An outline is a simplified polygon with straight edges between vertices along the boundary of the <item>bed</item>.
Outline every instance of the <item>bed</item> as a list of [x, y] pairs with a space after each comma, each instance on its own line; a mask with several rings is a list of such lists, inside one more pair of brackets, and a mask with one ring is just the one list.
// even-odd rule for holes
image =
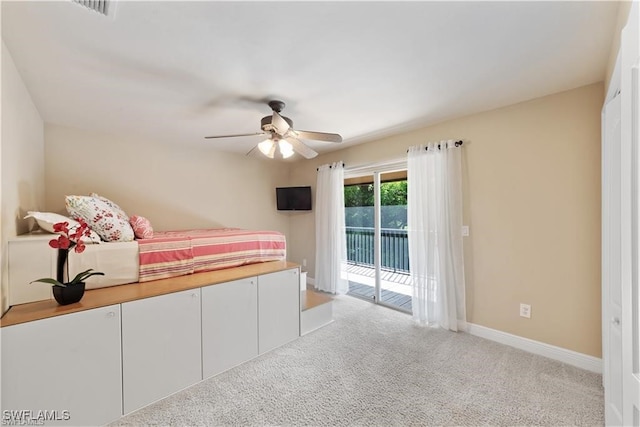
[[130, 283], [144, 282], [262, 262], [286, 260], [286, 244], [284, 235], [276, 231], [249, 230], [234, 228], [193, 229], [174, 231], [154, 231], [149, 220], [139, 215], [129, 216], [116, 202], [92, 192], [89, 196], [77, 195], [65, 195], [65, 205], [69, 217], [55, 213], [29, 211], [25, 218], [34, 218], [42, 230], [55, 234], [55, 224], [66, 221], [70, 229], [79, 226], [82, 220], [92, 231], [81, 239], [87, 245], [82, 253], [70, 252], [68, 260], [69, 277], [74, 277], [77, 273], [90, 269], [104, 273], [104, 276], [93, 276], [86, 280], [86, 289], [98, 288]]
[[71, 253], [69, 257], [69, 270], [70, 276], [90, 268], [106, 273], [104, 276], [94, 276], [87, 280], [86, 289], [92, 289], [129, 283], [144, 282], [190, 274], [221, 269], [262, 262], [286, 260], [286, 245], [285, 236], [278, 231], [247, 230], [236, 228], [220, 228], [216, 229], [198, 229], [174, 231], [155, 231], [152, 238], [135, 240], [130, 242], [113, 242], [88, 245], [82, 254]]

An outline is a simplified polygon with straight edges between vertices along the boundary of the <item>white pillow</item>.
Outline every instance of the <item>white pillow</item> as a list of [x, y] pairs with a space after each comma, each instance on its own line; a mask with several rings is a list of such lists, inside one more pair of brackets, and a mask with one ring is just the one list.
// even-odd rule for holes
[[[47, 212], [27, 211], [28, 215], [23, 218], [25, 219], [30, 218], [34, 218], [41, 229], [50, 233], [59, 234], [54, 231], [54, 224], [62, 222], [68, 222], [70, 231], [81, 224], [78, 221], [56, 213]], [[100, 243], [101, 241], [100, 237], [95, 231], [91, 230], [90, 236], [81, 239], [85, 244], [90, 243]]]

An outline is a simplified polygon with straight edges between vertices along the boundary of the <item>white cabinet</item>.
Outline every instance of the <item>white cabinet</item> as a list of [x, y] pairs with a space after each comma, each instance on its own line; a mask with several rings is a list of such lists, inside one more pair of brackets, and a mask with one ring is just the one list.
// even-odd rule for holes
[[122, 347], [124, 414], [129, 413], [202, 380], [201, 349], [201, 323], [200, 288], [124, 303], [122, 305]]
[[202, 330], [203, 378], [207, 378], [229, 369], [253, 358], [258, 355], [257, 284], [257, 277], [250, 278], [223, 283], [202, 288]]
[[51, 416], [62, 421], [56, 422], [47, 421], [47, 425], [63, 424], [72, 425], [103, 425], [122, 416], [122, 391], [120, 331], [120, 304], [1, 328], [2, 346], [2, 411], [31, 410], [32, 417], [44, 409]]
[[258, 277], [258, 314], [259, 336], [259, 353], [262, 354], [297, 338], [300, 334], [300, 302], [299, 279], [299, 269], [296, 268], [262, 275]]
[[[209, 377], [240, 364], [297, 338], [300, 331], [300, 300], [298, 267], [233, 281], [161, 295], [23, 323], [1, 327], [1, 408], [15, 414], [46, 412], [46, 425], [103, 425]], [[17, 424], [28, 423], [24, 417], [19, 419], [3, 420]]]
[[258, 355], [274, 349], [299, 337], [300, 333], [300, 311], [299, 270], [297, 268], [261, 275], [257, 277], [214, 285], [202, 288], [202, 321], [203, 377], [206, 378], [233, 367]]
[[56, 235], [47, 233], [34, 233], [16, 237], [8, 241], [8, 272], [9, 294], [9, 305], [21, 304], [51, 298], [51, 285], [44, 283], [29, 283], [34, 280], [46, 277], [56, 277], [55, 270], [57, 251], [49, 247], [48, 242]]

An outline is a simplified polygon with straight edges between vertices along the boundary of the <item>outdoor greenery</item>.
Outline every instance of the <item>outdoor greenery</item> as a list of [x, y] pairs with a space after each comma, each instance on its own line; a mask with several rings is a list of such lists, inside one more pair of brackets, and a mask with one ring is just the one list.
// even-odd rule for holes
[[[374, 188], [373, 184], [359, 184], [344, 186], [344, 191], [345, 207], [374, 206]], [[407, 180], [387, 182], [381, 184], [381, 206], [389, 206], [406, 205], [407, 201]]]
[[[354, 185], [349, 185], [344, 187], [345, 210], [345, 221], [347, 227], [373, 227], [374, 223], [374, 188], [373, 184], [358, 184]], [[406, 210], [407, 198], [407, 180], [380, 183], [382, 184], [380, 193], [381, 201], [381, 227], [392, 229], [405, 229], [407, 224], [407, 214]]]

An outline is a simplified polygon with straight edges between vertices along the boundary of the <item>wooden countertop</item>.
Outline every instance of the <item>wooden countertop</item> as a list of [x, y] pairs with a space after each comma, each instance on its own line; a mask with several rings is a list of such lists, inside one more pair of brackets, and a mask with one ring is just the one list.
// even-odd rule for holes
[[319, 292], [309, 289], [305, 290], [307, 291], [302, 291], [301, 296], [301, 311], [304, 311], [326, 303], [332, 301], [333, 297], [330, 295], [325, 293]]
[[61, 306], [53, 299], [12, 306], [0, 320], [0, 327], [3, 327], [96, 308], [197, 288], [241, 279], [299, 267], [298, 264], [285, 261], [273, 261], [242, 266], [238, 267], [193, 274], [141, 283], [128, 284], [96, 289], [86, 291], [81, 301], [77, 303]]

